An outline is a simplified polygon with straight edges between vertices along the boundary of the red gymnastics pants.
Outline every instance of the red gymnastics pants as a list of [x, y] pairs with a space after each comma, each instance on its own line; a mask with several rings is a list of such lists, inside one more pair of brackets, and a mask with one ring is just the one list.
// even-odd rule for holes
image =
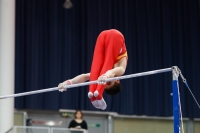
[[[114, 29], [110, 29], [112, 30], [106, 30], [101, 32], [97, 39], [93, 57], [93, 59], [90, 74], [90, 81], [97, 80], [99, 76], [103, 75], [104, 74], [109, 70], [113, 69], [114, 65], [116, 62], [116, 60], [120, 53], [123, 47], [124, 48], [125, 48], [125, 44], [123, 35], [118, 31]], [[97, 97], [90, 97], [91, 102], [92, 101], [97, 100], [101, 100], [105, 85], [102, 85], [94, 84], [89, 86], [89, 92], [92, 92], [93, 95], [96, 90], [100, 93], [99, 94]]]

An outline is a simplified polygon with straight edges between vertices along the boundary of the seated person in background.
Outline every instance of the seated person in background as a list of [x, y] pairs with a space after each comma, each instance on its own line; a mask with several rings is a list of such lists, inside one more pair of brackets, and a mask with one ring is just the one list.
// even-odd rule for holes
[[82, 110], [76, 110], [76, 111], [74, 115], [75, 119], [71, 121], [68, 127], [68, 128], [73, 129], [77, 129], [75, 130], [79, 129], [83, 129], [87, 130], [88, 129], [86, 121], [82, 119], [83, 115], [81, 111]]

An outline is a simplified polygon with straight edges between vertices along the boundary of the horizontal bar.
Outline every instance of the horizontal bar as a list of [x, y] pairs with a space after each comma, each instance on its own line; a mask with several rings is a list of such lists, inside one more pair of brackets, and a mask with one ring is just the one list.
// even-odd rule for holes
[[[173, 119], [174, 117], [172, 116], [168, 117], [164, 117], [150, 116], [142, 115], [144, 116], [132, 115], [123, 115], [119, 114], [116, 112], [110, 112], [102, 111], [104, 112], [100, 111], [88, 111], [82, 110], [82, 114], [83, 112], [84, 116], [91, 115], [89, 116], [93, 115], [98, 116], [96, 115], [101, 116], [111, 116], [115, 118], [126, 118], [135, 119], [133, 118], [138, 119], [153, 119], [168, 120], [175, 120]], [[60, 109], [59, 112], [64, 113], [75, 113], [76, 110], [62, 109]], [[186, 117], [184, 118], [182, 119], [184, 120], [188, 120], [190, 119]], [[45, 111], [41, 111], [41, 113], [45, 113]]]
[[76, 132], [84, 131], [81, 133], [86, 133], [88, 131], [84, 129], [75, 129], [71, 128], [73, 129], [67, 128], [61, 128], [55, 127], [51, 127], [51, 129], [52, 133], [53, 133], [54, 130], [61, 131], [61, 130], [64, 131], [78, 131]]
[[172, 68], [165, 68], [167, 69], [162, 69], [156, 70], [145, 72], [133, 74], [121, 76], [107, 79], [106, 81], [110, 81], [124, 79], [138, 77], [150, 75], [161, 73], [172, 71]]
[[[145, 72], [133, 74], [121, 76], [112, 78], [108, 78], [106, 81], [106, 82], [116, 80], [125, 79], [137, 77], [150, 75], [155, 74], [167, 72], [172, 71], [172, 68], [165, 68], [167, 69], [162, 69], [156, 70]], [[39, 90], [27, 92], [15, 94], [3, 96], [0, 96], [0, 99], [10, 98], [14, 97], [18, 97], [27, 95], [36, 94], [40, 93], [53, 91], [58, 90], [58, 87], [52, 87], [54, 88], [50, 88]], [[97, 84], [97, 80], [96, 80], [94, 81], [93, 81], [81, 83], [69, 85], [68, 84], [67, 88], [71, 88], [83, 86], [94, 84]]]
[[33, 126], [14, 126], [15, 129], [37, 129], [46, 130], [50, 130], [50, 128], [49, 127], [45, 127]]

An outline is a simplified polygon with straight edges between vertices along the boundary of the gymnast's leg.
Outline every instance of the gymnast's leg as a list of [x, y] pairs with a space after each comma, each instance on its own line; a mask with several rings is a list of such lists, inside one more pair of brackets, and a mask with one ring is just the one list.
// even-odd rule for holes
[[[90, 74], [90, 81], [97, 80], [100, 74], [101, 70], [103, 66], [105, 55], [104, 57], [105, 49], [105, 44], [106, 32], [108, 31], [104, 31], [102, 32], [101, 32], [97, 39], [94, 52], [92, 63]], [[89, 86], [89, 91], [88, 96], [90, 99], [93, 105], [97, 108], [99, 108], [97, 102], [95, 100], [97, 99], [93, 96], [95, 89], [96, 91], [97, 85], [98, 84], [94, 84]]]
[[[113, 30], [109, 30], [106, 34], [105, 45], [105, 55], [103, 66], [101, 69], [100, 76], [104, 74], [109, 70], [113, 69], [115, 62], [120, 52], [120, 50], [124, 45], [124, 38], [122, 34], [119, 31], [112, 29]], [[96, 98], [101, 109], [105, 110], [107, 106], [105, 101], [104, 100], [102, 94], [103, 96], [103, 90], [104, 92], [105, 85], [97, 85], [97, 88], [94, 94], [94, 95]]]

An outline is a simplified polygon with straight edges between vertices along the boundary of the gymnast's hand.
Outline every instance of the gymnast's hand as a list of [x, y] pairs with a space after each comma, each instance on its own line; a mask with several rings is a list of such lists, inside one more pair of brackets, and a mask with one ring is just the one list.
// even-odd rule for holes
[[64, 81], [64, 82], [59, 84], [58, 87], [58, 89], [60, 92], [67, 91], [67, 85], [71, 85], [72, 84], [71, 80], [66, 80], [68, 81]]
[[98, 79], [97, 83], [100, 84], [104, 84], [105, 86], [106, 82], [106, 79], [108, 79], [108, 76], [104, 74], [105, 75], [101, 75]]

